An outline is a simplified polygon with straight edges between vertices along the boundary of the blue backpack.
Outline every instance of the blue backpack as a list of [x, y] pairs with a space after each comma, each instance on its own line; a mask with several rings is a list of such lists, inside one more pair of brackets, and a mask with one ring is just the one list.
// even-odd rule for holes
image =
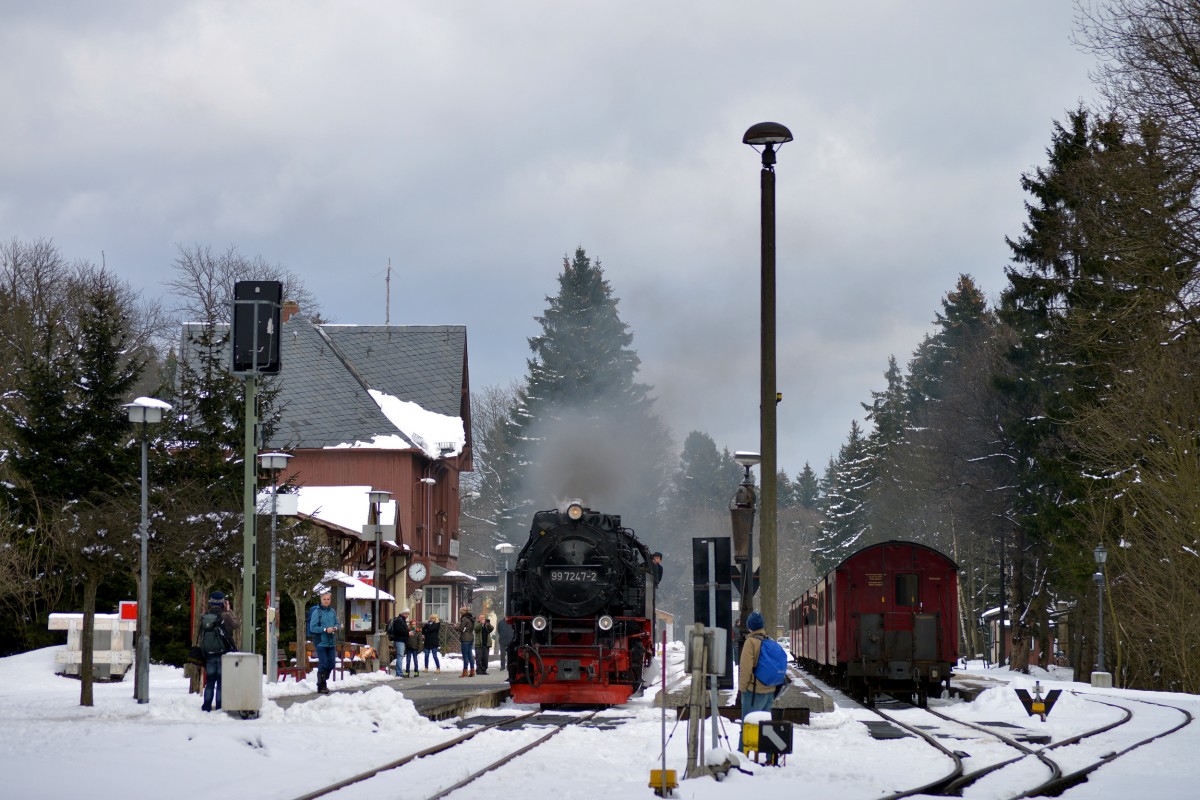
[[774, 639], [764, 638], [757, 661], [754, 668], [754, 677], [759, 683], [771, 686], [779, 686], [785, 682], [787, 673], [787, 653]]
[[311, 625], [313, 617], [320, 606], [318, 604], [310, 607], [307, 612], [306, 616], [305, 631], [306, 639], [315, 643], [319, 634], [315, 634], [311, 632]]

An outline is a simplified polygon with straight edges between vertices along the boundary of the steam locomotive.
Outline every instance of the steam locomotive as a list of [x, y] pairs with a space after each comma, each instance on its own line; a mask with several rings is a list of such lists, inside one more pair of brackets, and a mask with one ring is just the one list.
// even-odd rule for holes
[[505, 618], [512, 627], [513, 638], [506, 655], [511, 696], [514, 702], [559, 705], [611, 706], [623, 703], [642, 688], [643, 672], [654, 655], [655, 587], [650, 552], [631, 529], [622, 527], [620, 517], [588, 509], [576, 501], [565, 509], [536, 512], [528, 540], [522, 548], [510, 576]]

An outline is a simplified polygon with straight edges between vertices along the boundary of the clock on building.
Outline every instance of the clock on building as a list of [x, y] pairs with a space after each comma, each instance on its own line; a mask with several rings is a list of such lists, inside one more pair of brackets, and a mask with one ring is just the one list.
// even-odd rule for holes
[[415, 582], [419, 582], [424, 581], [427, 576], [428, 572], [426, 565], [420, 561], [413, 561], [408, 568], [408, 577]]

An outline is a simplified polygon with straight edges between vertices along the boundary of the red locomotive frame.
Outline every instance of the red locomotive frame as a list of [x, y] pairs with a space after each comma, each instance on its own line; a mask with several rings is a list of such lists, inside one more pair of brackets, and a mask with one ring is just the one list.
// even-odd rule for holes
[[911, 542], [891, 541], [863, 548], [845, 560], [789, 605], [789, 632], [796, 661], [872, 704], [880, 691], [908, 693], [923, 707], [930, 693], [939, 692], [942, 680], [949, 687], [951, 672], [958, 659], [958, 566], [949, 558], [928, 546]]
[[[596, 618], [563, 619], [551, 617], [546, 630], [545, 642], [517, 648], [519, 665], [515, 671], [521, 678], [510, 682], [510, 695], [515, 703], [602, 705], [624, 704], [641, 686], [641, 675], [648, 653], [653, 653], [651, 620], [644, 618], [614, 618], [614, 624], [636, 632], [616, 637], [610, 645], [601, 642]], [[510, 623], [531, 622], [531, 617], [511, 617]]]

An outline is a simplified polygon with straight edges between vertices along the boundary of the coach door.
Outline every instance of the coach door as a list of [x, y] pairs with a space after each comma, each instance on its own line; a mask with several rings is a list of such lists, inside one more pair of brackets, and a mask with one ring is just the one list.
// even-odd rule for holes
[[936, 661], [938, 652], [938, 633], [937, 614], [919, 613], [914, 615], [913, 646], [913, 661]]

